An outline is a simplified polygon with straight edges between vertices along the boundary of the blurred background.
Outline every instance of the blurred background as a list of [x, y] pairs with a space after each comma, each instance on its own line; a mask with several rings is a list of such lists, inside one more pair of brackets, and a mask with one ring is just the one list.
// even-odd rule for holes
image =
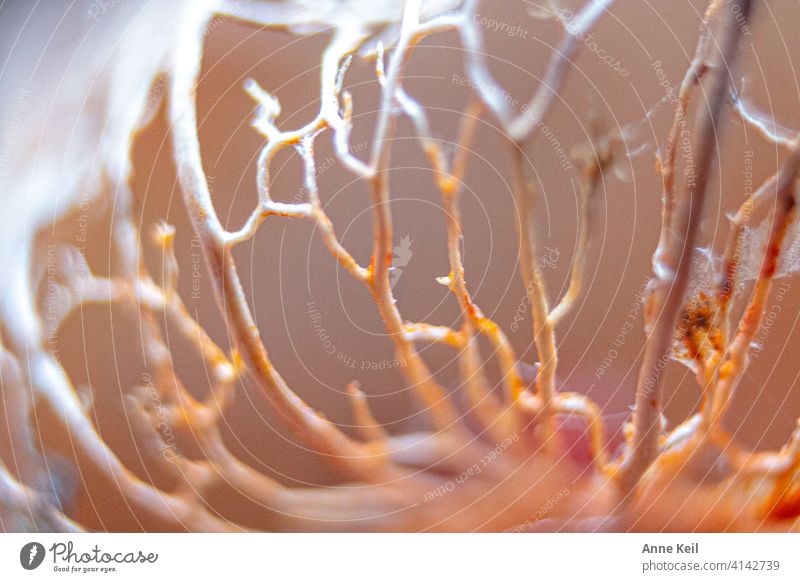
[[[601, 184], [583, 296], [558, 330], [561, 387], [591, 395], [610, 414], [625, 414], [631, 405], [644, 341], [641, 296], [660, 229], [661, 188], [655, 157], [665, 142], [673, 108], [667, 89], [676, 90], [694, 53], [704, 2], [619, 0], [583, 45], [552, 112], [536, 130], [527, 154], [536, 189], [539, 261], [553, 301], [565, 291], [576, 242], [580, 169], [569, 154], [590, 141], [594, 126], [628, 133], [628, 143], [615, 149], [615, 163]], [[407, 392], [393, 348], [367, 290], [335, 263], [309, 222], [271, 217], [252, 240], [235, 251], [241, 277], [270, 357], [290, 386], [312, 406], [346, 428], [353, 420], [344, 394], [348, 381], [359, 380], [378, 419], [393, 433], [422, 428], [425, 420]], [[3, 213], [12, 221], [21, 195], [13, 180], [13, 155], [48, 148], [48, 125], [69, 122], [73, 109], [91, 117], [91, 101], [99, 90], [93, 71], [116, 66], [110, 47], [119, 31], [135, 24], [141, 29], [141, 51], [155, 51], [178, 17], [177, 2], [107, 2], [0, 2], [0, 118], [3, 124]], [[250, 126], [255, 105], [242, 88], [249, 77], [281, 99], [280, 128], [297, 128], [314, 117], [319, 107], [320, 56], [330, 37], [327, 33], [302, 36], [253, 28], [220, 17], [209, 26], [197, 103], [204, 164], [220, 219], [229, 230], [240, 227], [256, 203], [255, 162], [264, 139]], [[462, 202], [466, 278], [477, 305], [506, 331], [522, 362], [535, 363], [530, 315], [517, 264], [516, 206], [510, 188], [509, 148], [494, 119], [484, 114], [470, 152]], [[406, 320], [458, 326], [459, 314], [455, 300], [435, 279], [448, 273], [444, 214], [429, 166], [409, 123], [402, 119], [393, 146], [391, 193], [395, 240], [394, 294]], [[93, 393], [98, 428], [108, 443], [135, 472], [142, 468], [128, 429], [121, 396], [145, 374], [135, 318], [124, 310], [101, 305], [76, 311], [57, 336], [59, 357], [75, 384]], [[797, 277], [777, 280], [759, 350], [747, 370], [726, 423], [742, 444], [753, 449], [776, 448], [786, 441], [800, 412], [798, 310]], [[167, 118], [158, 106], [151, 125], [132, 143], [136, 211], [152, 272], [161, 274], [161, 255], [149, 246], [149, 232], [161, 219], [176, 226], [181, 292], [190, 310], [221, 346], [229, 343], [177, 184]], [[749, 104], [789, 128], [800, 127], [798, 67], [800, 8], [796, 0], [758, 2], [734, 80]], [[554, 21], [539, 19], [535, 1], [481, 2], [479, 23], [491, 69], [516, 108], [532, 95], [563, 32]], [[243, 460], [289, 485], [324, 484], [338, 481], [316, 458], [294, 442], [254, 388], [244, 382], [226, 419], [226, 441]], [[779, 167], [780, 153], [727, 113], [702, 232], [704, 244], [719, 251], [727, 234], [727, 214]], [[463, 70], [464, 52], [455, 34], [430, 36], [414, 53], [403, 84], [428, 111], [436, 138], [452, 143], [473, 88]], [[317, 140], [318, 179], [323, 203], [341, 240], [362, 265], [368, 264], [372, 240], [368, 187], [339, 166], [325, 134]], [[90, 228], [86, 230], [80, 207], [58, 219], [56, 194], [49, 208], [55, 219], [37, 234], [44, 241], [73, 241], [86, 231], [85, 256], [98, 274], [109, 270], [109, 218], [114, 199], [92, 198]], [[373, 62], [355, 58], [344, 82], [354, 101], [353, 153], [368, 157], [379, 101]], [[691, 371], [673, 362], [665, 375], [666, 415], [672, 427], [697, 409], [701, 396]], [[273, 163], [272, 197], [285, 202], [303, 200], [300, 157], [284, 151]], [[191, 391], [201, 397], [209, 391], [205, 368], [168, 329], [175, 366]], [[459, 379], [452, 349], [422, 346], [421, 351], [442, 382], [459, 397]], [[162, 78], [148, 90], [154, 107], [166, 89]], [[79, 501], [75, 510], [91, 523], [97, 516]], [[497, 378], [496, 362], [486, 344], [487, 368]], [[68, 146], [78, 159], [82, 145], [79, 138]], [[565, 0], [565, 6], [576, 12], [583, 2]], [[700, 89], [691, 104], [705, 106]], [[191, 454], [191, 443], [179, 443], [184, 454]], [[748, 298], [752, 285], [743, 286], [741, 298]]]

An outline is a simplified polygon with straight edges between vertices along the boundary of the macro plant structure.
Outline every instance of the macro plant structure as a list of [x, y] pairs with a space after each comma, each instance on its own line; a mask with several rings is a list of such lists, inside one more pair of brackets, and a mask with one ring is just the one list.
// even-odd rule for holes
[[[63, 463], [75, 469], [95, 511], [108, 499], [133, 517], [136, 529], [178, 531], [462, 531], [797, 530], [800, 525], [800, 428], [781, 450], [752, 452], [739, 445], [723, 422], [759, 330], [774, 278], [792, 264], [797, 175], [800, 170], [800, 138], [752, 110], [735, 89], [737, 54], [759, 3], [748, 0], [712, 0], [705, 13], [695, 54], [673, 99], [674, 117], [657, 165], [664, 190], [660, 238], [652, 256], [652, 276], [643, 297], [646, 337], [632, 417], [623, 425], [621, 447], [610, 447], [609, 420], [581, 385], [563, 386], [558, 380], [558, 327], [582, 295], [599, 191], [618, 158], [628, 153], [632, 132], [603, 130], [599, 119], [590, 142], [572, 155], [581, 177], [578, 229], [566, 290], [555, 301], [542, 273], [536, 227], [537, 197], [528, 152], [564, 87], [574, 59], [615, 0], [591, 0], [574, 12], [551, 0], [530, 14], [556, 23], [564, 32], [531, 99], [516, 108], [486, 62], [478, 0], [281, 2], [206, 0], [151, 7], [146, 53], [126, 45], [127, 27], [102, 63], [114, 73], [96, 87], [105, 126], [98, 131], [89, 112], [75, 131], [96, 149], [71, 158], [74, 180], [58, 183], [58, 195], [42, 185], [49, 168], [14, 167], [6, 182], [18, 190], [3, 202], [0, 364], [4, 426], [0, 459], [0, 527], [6, 531], [93, 529], [68, 506], [61, 481]], [[373, 417], [363, 386], [347, 385], [355, 432], [344, 430], [301, 400], [270, 357], [270, 334], [258, 327], [233, 251], [275, 221], [289, 219], [310, 222], [332, 257], [372, 301], [394, 346], [397, 369], [426, 419], [425, 428], [411, 432], [389, 431]], [[250, 27], [330, 34], [321, 59], [319, 107], [313, 120], [285, 130], [279, 100], [254, 78], [242, 86], [256, 106], [252, 126], [264, 139], [257, 161], [257, 204], [239, 229], [224, 228], [203, 162], [196, 99], [206, 34], [220, 17]], [[503, 133], [516, 207], [519, 267], [535, 343], [535, 359], [522, 361], [503, 330], [473, 301], [464, 267], [460, 202], [476, 126], [488, 117]], [[409, 121], [429, 163], [444, 212], [449, 273], [438, 279], [459, 307], [458, 326], [406, 320], [396, 300], [393, 261], [411, 259], [411, 239], [395, 237], [391, 182], [393, 138], [400, 119]], [[136, 318], [147, 365], [142, 382], [125, 390], [125, 430], [131, 433], [142, 470], [132, 471], [99, 432], [91, 394], [74, 384], [48, 339], [72, 314], [91, 304], [120, 305]], [[731, 216], [727, 246], [713, 261], [716, 275], [698, 283], [691, 266], [704, 257], [701, 227], [723, 130], [737, 120], [783, 153], [783, 163]], [[243, 385], [255, 387], [288, 434], [329, 466], [333, 483], [324, 487], [288, 486], [231, 451], [223, 435], [224, 414]], [[427, 108], [404, 86], [404, 70], [423, 39], [450, 32], [460, 39], [468, 83], [474, 94], [452, 145], [435, 134]], [[153, 232], [143, 229], [131, 183], [135, 168], [131, 145], [160, 109], [169, 122], [176, 176], [194, 232], [181, 232], [163, 221]], [[342, 243], [326, 210], [315, 153], [320, 140], [331, 140], [338, 163], [368, 188], [374, 242], [368, 263], [361, 263]], [[107, 272], [92, 266], [76, 243], [48, 243], [41, 234], [90, 201], [107, 200], [111, 250]], [[226, 329], [226, 344], [214, 340], [184, 303], [175, 246], [180, 239], [196, 241]], [[370, 147], [353, 147], [354, 97], [347, 89], [348, 68], [355, 57], [372, 62], [381, 92]], [[663, 417], [664, 367], [672, 359], [689, 366], [705, 396], [698, 412], [674, 426]], [[303, 162], [303, 199], [283, 203], [274, 191], [271, 165], [285, 151], [295, 152]], [[455, 353], [464, 408], [457, 405], [452, 388], [442, 384], [418, 348], [428, 344], [444, 346]], [[768, 215], [752, 293], [740, 292], [742, 246], [752, 239], [751, 216]], [[187, 388], [174, 364], [176, 334], [212, 386], [202, 397]], [[260, 509], [257, 524], [233, 520], [221, 491], [235, 490]], [[695, 141], [691, 173], [677, 171], [688, 131]], [[499, 370], [497, 383], [489, 375], [481, 342], [487, 342]], [[144, 258], [145, 248], [157, 249], [160, 269], [152, 269]], [[194, 443], [192, 453], [177, 454], [177, 441]], [[693, 107], [691, 98], [701, 88], [705, 99]], [[93, 14], [101, 19], [108, 8], [97, 3]]]

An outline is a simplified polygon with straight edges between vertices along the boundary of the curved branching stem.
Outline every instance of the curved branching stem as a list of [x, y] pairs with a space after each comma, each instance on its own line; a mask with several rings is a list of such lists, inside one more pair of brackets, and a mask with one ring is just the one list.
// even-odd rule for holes
[[553, 307], [548, 316], [551, 325], [555, 327], [566, 314], [571, 310], [584, 287], [583, 278], [596, 210], [597, 190], [603, 179], [605, 170], [612, 161], [610, 140], [606, 139], [594, 144], [591, 152], [587, 152], [584, 162], [584, 183], [580, 185], [581, 195], [579, 204], [580, 208], [576, 248], [570, 271], [570, 278], [568, 288], [561, 300]]
[[750, 196], [744, 202], [730, 219], [730, 228], [722, 257], [721, 268], [721, 275], [717, 290], [717, 295], [719, 299], [720, 317], [726, 330], [729, 326], [729, 317], [731, 304], [736, 287], [737, 277], [741, 263], [741, 255], [744, 242], [745, 229], [755, 213], [764, 208], [775, 199], [778, 174], [776, 173], [768, 179]]
[[583, 9], [570, 20], [563, 23], [565, 27], [564, 38], [553, 54], [543, 77], [536, 92], [524, 106], [519, 114], [512, 110], [511, 105], [503, 98], [504, 92], [500, 90], [487, 65], [475, 16], [479, 0], [466, 0], [464, 19], [460, 28], [462, 42], [468, 51], [467, 68], [476, 88], [482, 99], [502, 124], [510, 140], [517, 143], [525, 142], [531, 133], [547, 114], [565, 82], [567, 70], [579, 48], [579, 39], [583, 38], [592, 29], [603, 14], [607, 13], [616, 0], [589, 0]]
[[744, 101], [740, 93], [733, 88], [731, 91], [731, 105], [734, 112], [745, 125], [753, 129], [764, 139], [768, 142], [783, 148], [790, 148], [792, 144], [794, 133], [790, 130], [783, 126], [778, 124], [775, 119], [767, 120], [755, 112], [751, 111]]
[[456, 424], [458, 416], [442, 387], [435, 381], [428, 367], [404, 335], [404, 324], [391, 290], [390, 279], [393, 228], [390, 202], [388, 165], [390, 160], [391, 141], [396, 121], [394, 113], [396, 95], [402, 71], [410, 56], [410, 51], [422, 36], [418, 30], [419, 0], [407, 2], [400, 37], [397, 46], [392, 54], [383, 87], [379, 115], [373, 140], [373, 150], [371, 155], [369, 180], [372, 192], [372, 212], [375, 237], [370, 268], [371, 272], [371, 290], [387, 331], [395, 342], [399, 357], [407, 362], [405, 370], [414, 390], [429, 411], [435, 424], [442, 429]]
[[[553, 414], [552, 403], [555, 392], [555, 377], [558, 361], [554, 327], [549, 319], [550, 307], [545, 284], [541, 271], [537, 266], [537, 257], [535, 237], [533, 188], [526, 176], [524, 164], [526, 160], [522, 144], [511, 145], [514, 194], [519, 208], [518, 224], [520, 256], [520, 268], [523, 284], [532, 309], [533, 335], [538, 354], [539, 367], [536, 379], [537, 395], [547, 425]], [[552, 432], [552, 425], [547, 429]]]
[[[661, 370], [668, 359], [680, 312], [684, 304], [691, 262], [691, 254], [695, 248], [713, 163], [719, 142], [721, 117], [728, 94], [730, 70], [734, 67], [742, 33], [739, 25], [731, 15], [720, 11], [725, 18], [717, 63], [712, 75], [707, 105], [699, 110], [697, 122], [697, 155], [694, 171], [694, 181], [688, 182], [686, 192], [677, 199], [669, 224], [664, 225], [668, 230], [654, 256], [654, 277], [651, 282], [648, 308], [652, 317], [646, 343], [644, 360], [639, 374], [634, 417], [634, 437], [629, 454], [622, 465], [623, 489], [629, 492], [658, 454], [658, 440], [660, 436], [663, 376]], [[749, 16], [752, 1], [738, 0], [735, 4], [745, 19]]]
[[772, 285], [772, 280], [777, 270], [785, 234], [795, 214], [796, 200], [795, 190], [797, 177], [800, 170], [800, 138], [795, 138], [791, 143], [789, 156], [781, 167], [775, 179], [767, 181], [767, 188], [774, 189], [775, 209], [760, 271], [754, 290], [739, 324], [735, 335], [727, 349], [719, 374], [719, 381], [714, 391], [712, 404], [704, 412], [704, 425], [710, 430], [721, 422], [722, 417], [730, 402], [733, 390], [747, 367], [747, 356], [754, 338], [760, 329], [765, 303]]
[[236, 347], [254, 381], [277, 412], [303, 441], [342, 469], [367, 479], [368, 471], [358, 469], [359, 448], [333, 425], [308, 407], [287, 385], [270, 360], [254, 321], [241, 285], [230, 247], [226, 243], [223, 228], [216, 214], [203, 167], [197, 133], [197, 115], [194, 95], [199, 72], [202, 52], [202, 32], [207, 14], [198, 9], [196, 21], [188, 21], [184, 41], [176, 51], [172, 81], [169, 113], [172, 126], [175, 156], [185, 204], [202, 245], [205, 257], [214, 282], [216, 295]]

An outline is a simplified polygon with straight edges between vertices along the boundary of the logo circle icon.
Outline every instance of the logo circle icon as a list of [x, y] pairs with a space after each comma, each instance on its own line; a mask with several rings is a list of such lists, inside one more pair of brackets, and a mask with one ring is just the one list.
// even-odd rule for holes
[[44, 559], [46, 552], [44, 546], [37, 542], [30, 542], [23, 546], [20, 552], [20, 562], [23, 568], [27, 570], [33, 570], [40, 566]]

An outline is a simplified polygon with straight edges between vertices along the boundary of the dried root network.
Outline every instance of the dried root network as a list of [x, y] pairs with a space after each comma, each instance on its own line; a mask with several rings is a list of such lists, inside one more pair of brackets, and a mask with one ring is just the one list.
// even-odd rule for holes
[[[277, 4], [230, 0], [219, 4], [194, 2], [183, 11], [179, 33], [152, 77], [167, 79], [166, 104], [183, 204], [196, 230], [188, 234], [163, 223], [153, 232], [140, 232], [129, 182], [132, 162], [103, 169], [104, 186], [114, 195], [113, 262], [109, 275], [95, 275], [75, 247], [58, 247], [58, 311], [51, 319], [33, 299], [49, 273], [31, 256], [11, 309], [4, 306], [0, 358], [4, 408], [11, 434], [0, 461], [0, 528], [6, 530], [83, 530], [61, 503], [52, 454], [39, 443], [31, 419], [41, 414], [55, 424], [75, 460], [86, 488], [107, 492], [147, 530], [227, 531], [253, 528], [230, 519], [218, 504], [219, 491], [235, 490], [263, 508], [259, 529], [301, 531], [632, 530], [636, 529], [797, 530], [800, 511], [800, 428], [779, 452], [751, 453], [738, 446], [722, 422], [748, 361], [795, 212], [800, 138], [752, 113], [730, 81], [741, 39], [741, 27], [728, 7], [749, 18], [750, 0], [713, 1], [706, 12], [696, 54], [679, 89], [673, 123], [658, 164], [663, 186], [663, 221], [646, 300], [646, 343], [632, 422], [625, 425], [622, 452], [611, 450], [601, 408], [577, 386], [566, 389], [557, 383], [557, 328], [581, 297], [599, 190], [626, 135], [599, 130], [574, 160], [581, 172], [578, 237], [565, 293], [555, 302], [537, 265], [536, 194], [527, 156], [538, 125], [554, 107], [582, 38], [613, 6], [614, 0], [591, 0], [567, 22], [541, 83], [521, 113], [511, 109], [486, 62], [476, 0], [449, 2], [362, 3], [360, 19], [309, 4], [287, 13]], [[261, 333], [239, 277], [234, 249], [277, 220], [308, 220], [332, 256], [372, 299], [403, 367], [399, 370], [427, 419], [427, 431], [390, 435], [373, 416], [365, 396], [370, 386], [347, 385], [357, 436], [348, 434], [304, 402], [289, 386], [269, 356], [270, 335]], [[296, 129], [279, 128], [280, 102], [254, 78], [243, 85], [256, 107], [252, 126], [265, 140], [257, 160], [257, 204], [238, 231], [223, 228], [203, 165], [195, 95], [209, 22], [221, 15], [257, 27], [331, 26], [330, 42], [322, 55], [320, 108], [311, 121]], [[507, 155], [518, 213], [519, 268], [530, 305], [537, 371], [532, 382], [506, 334], [473, 300], [463, 262], [460, 200], [476, 125], [496, 120], [510, 145]], [[439, 279], [460, 307], [459, 327], [408, 321], [399, 310], [391, 284], [394, 233], [389, 175], [396, 124], [407, 117], [430, 164], [445, 214], [449, 274]], [[91, 395], [75, 386], [46, 343], [48, 331], [91, 302], [123, 306], [138, 320], [147, 363], [147, 381], [125, 393], [127, 421], [149, 478], [134, 475], [101, 437], [95, 424]], [[690, 286], [690, 270], [721, 132], [733, 116], [784, 153], [783, 165], [733, 214], [719, 278], [701, 289]], [[223, 437], [222, 419], [242, 381], [255, 386], [292, 437], [325, 460], [340, 483], [323, 488], [286, 486], [231, 453]], [[476, 90], [451, 149], [434, 133], [426, 109], [403, 85], [405, 67], [423, 38], [451, 31], [464, 45], [465, 68]], [[361, 264], [339, 239], [318, 190], [315, 145], [330, 138], [340, 164], [368, 186], [374, 241], [369, 264]], [[177, 288], [181, 274], [174, 250], [176, 238], [198, 237], [230, 341], [228, 348], [216, 344], [188, 310]], [[360, 158], [350, 144], [354, 102], [344, 83], [351, 58], [371, 59], [382, 92], [369, 155]], [[664, 427], [661, 365], [672, 356], [692, 368], [705, 398], [700, 411], [668, 432]], [[742, 234], [751, 214], [773, 212], [757, 280], [738, 321], [733, 321]], [[273, 196], [272, 163], [282, 150], [295, 150], [304, 163], [304, 201], [286, 203]], [[446, 345], [456, 356], [468, 412], [461, 411], [419, 352], [426, 343]], [[186, 389], [174, 364], [165, 326], [180, 333], [213, 387], [202, 399]], [[686, 125], [698, 135], [695, 181], [686, 188], [676, 173], [678, 142]], [[170, 458], [160, 422], [196, 444], [196, 455]], [[489, 342], [499, 364], [503, 394], [493, 390], [478, 341]], [[163, 264], [159, 277], [151, 274], [142, 256], [148, 245], [157, 248]], [[577, 420], [588, 444], [579, 446], [562, 427]], [[589, 466], [577, 466], [571, 458], [574, 446], [588, 447]], [[692, 111], [691, 96], [701, 86], [708, 104]]]

